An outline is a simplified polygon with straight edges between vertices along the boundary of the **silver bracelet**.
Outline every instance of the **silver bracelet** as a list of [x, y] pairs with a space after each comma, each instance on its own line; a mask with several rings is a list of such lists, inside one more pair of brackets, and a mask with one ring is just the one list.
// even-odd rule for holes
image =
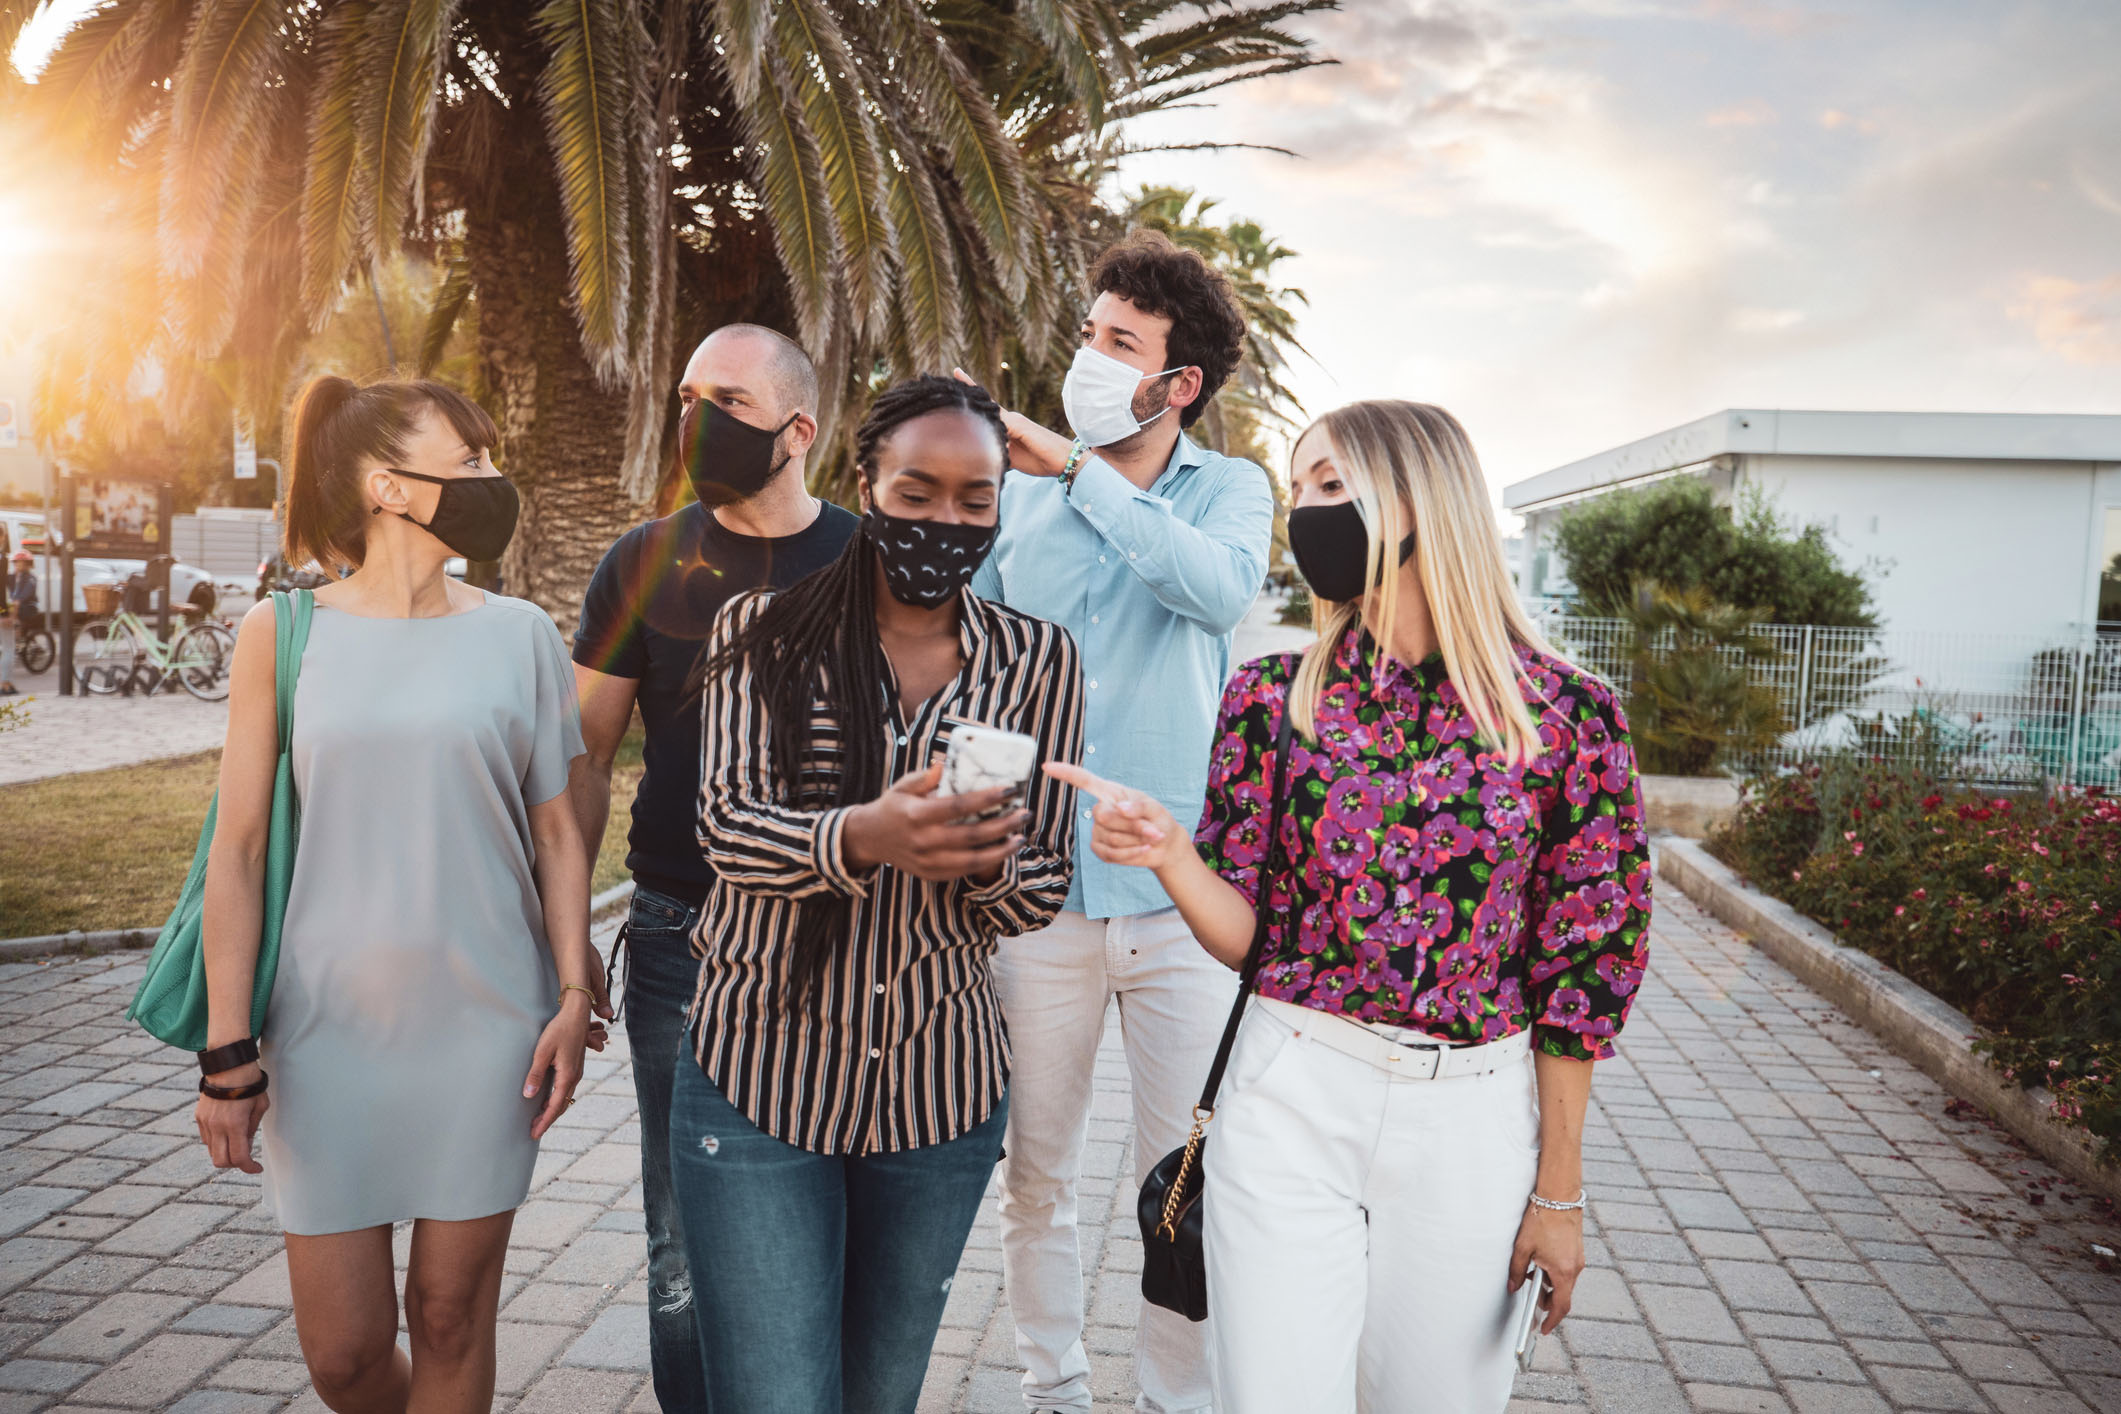
[[1567, 1202], [1556, 1201], [1543, 1197], [1535, 1192], [1528, 1195], [1529, 1203], [1533, 1206], [1544, 1210], [1561, 1212], [1585, 1210], [1587, 1201], [1587, 1191], [1580, 1191], [1577, 1199]]

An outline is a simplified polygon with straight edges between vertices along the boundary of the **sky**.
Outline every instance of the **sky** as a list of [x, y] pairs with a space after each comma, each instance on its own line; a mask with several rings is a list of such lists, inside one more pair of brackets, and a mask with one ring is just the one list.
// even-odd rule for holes
[[1495, 487], [1728, 407], [2121, 413], [2121, 5], [2101, 0], [1352, 0], [1300, 26], [1338, 64], [1227, 91], [1212, 114], [1176, 112], [1137, 126], [1139, 140], [1181, 142], [1208, 136], [1294, 148], [1297, 159], [1253, 152], [1152, 154], [1128, 160], [1121, 180], [1193, 185], [1301, 252], [1276, 272], [1309, 295], [1294, 385], [1313, 413], [1362, 397], [1409, 397], [1446, 406], [1467, 425]]
[[[1337, 64], [1227, 91], [1212, 110], [1175, 111], [1135, 125], [1135, 141], [1272, 143], [1300, 154], [1168, 152], [1129, 158], [1121, 182], [1192, 185], [1300, 252], [1276, 273], [1310, 295], [1293, 383], [1313, 414], [1359, 397], [1407, 397], [1445, 405], [1466, 423], [1498, 487], [1725, 407], [2121, 413], [2121, 5], [2112, 0], [1345, 0], [1343, 10], [1298, 23]], [[48, 42], [89, 0], [55, 0], [22, 38], [25, 55]]]

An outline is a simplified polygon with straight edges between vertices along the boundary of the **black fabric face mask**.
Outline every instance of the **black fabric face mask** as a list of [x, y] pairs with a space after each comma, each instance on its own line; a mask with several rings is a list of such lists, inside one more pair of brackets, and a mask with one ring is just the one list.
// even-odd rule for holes
[[879, 554], [889, 591], [900, 603], [925, 608], [939, 607], [958, 593], [971, 579], [991, 549], [999, 527], [911, 519], [889, 515], [872, 505], [863, 518], [863, 530]]
[[[1290, 548], [1299, 570], [1316, 598], [1339, 602], [1360, 598], [1368, 586], [1363, 583], [1371, 534], [1356, 502], [1352, 500], [1331, 505], [1302, 507], [1291, 511], [1287, 518]], [[1403, 565], [1412, 555], [1416, 535], [1410, 530], [1400, 544], [1397, 563]]]
[[757, 495], [791, 459], [787, 453], [775, 455], [779, 436], [802, 414], [794, 413], [776, 429], [758, 428], [701, 399], [688, 406], [679, 423], [679, 453], [687, 478], [699, 502], [709, 507], [729, 505]]
[[511, 541], [521, 508], [517, 488], [503, 475], [441, 478], [388, 467], [390, 473], [440, 486], [436, 510], [429, 522], [421, 523], [402, 513], [398, 514], [427, 530], [451, 550], [471, 561], [497, 561]]

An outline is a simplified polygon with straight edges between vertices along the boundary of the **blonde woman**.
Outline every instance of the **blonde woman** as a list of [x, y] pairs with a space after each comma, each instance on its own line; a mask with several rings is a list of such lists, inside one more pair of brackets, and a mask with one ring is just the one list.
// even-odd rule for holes
[[[1514, 1379], [1506, 1315], [1529, 1262], [1553, 1281], [1544, 1330], [1564, 1318], [1583, 1259], [1581, 1134], [1594, 1060], [1609, 1056], [1644, 971], [1650, 873], [1632, 749], [1611, 689], [1557, 657], [1515, 602], [1478, 463], [1462, 427], [1441, 408], [1369, 401], [1326, 414], [1295, 445], [1290, 542], [1317, 604], [1317, 644], [1244, 665], [1224, 693], [1204, 815], [1192, 840], [1151, 797], [1055, 767], [1055, 773], [1099, 794], [1092, 846], [1106, 861], [1152, 868], [1205, 948], [1233, 969], [1245, 963], [1261, 908], [1268, 920], [1253, 996], [1221, 1091], [1206, 1160], [1205, 1235], [1211, 1353], [1222, 1414], [1307, 1410], [1469, 1414], [1503, 1410]], [[1266, 839], [1276, 737], [1285, 710], [1293, 726], [1278, 842]]]

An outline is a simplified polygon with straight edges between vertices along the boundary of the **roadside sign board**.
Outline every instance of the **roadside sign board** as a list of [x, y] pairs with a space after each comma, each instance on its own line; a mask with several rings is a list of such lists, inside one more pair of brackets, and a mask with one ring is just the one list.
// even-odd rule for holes
[[239, 410], [234, 416], [233, 429], [233, 475], [235, 479], [257, 479], [257, 456], [251, 420]]

